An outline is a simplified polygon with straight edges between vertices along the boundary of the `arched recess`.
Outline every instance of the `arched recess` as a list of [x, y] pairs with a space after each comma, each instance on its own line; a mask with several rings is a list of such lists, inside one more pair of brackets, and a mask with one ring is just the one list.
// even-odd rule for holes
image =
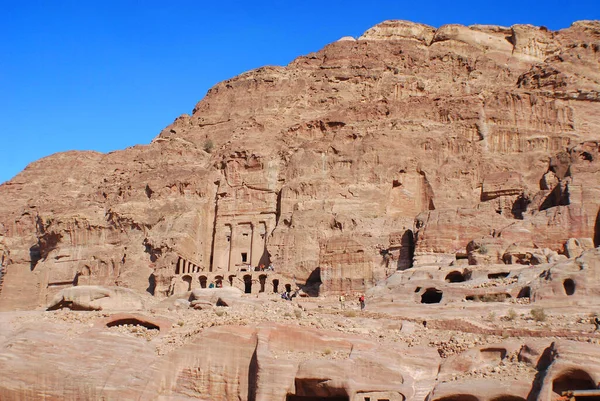
[[265, 292], [265, 287], [267, 276], [268, 275], [262, 274], [264, 275], [260, 275], [259, 278], [260, 287], [259, 292]]
[[278, 293], [279, 280], [277, 279], [275, 279], [272, 281], [273, 285], [273, 291], [274, 293]]
[[575, 369], [570, 369], [563, 372], [554, 379], [552, 383], [552, 391], [561, 396], [563, 391], [572, 390], [581, 390], [596, 389], [595, 382], [587, 372], [581, 369]]
[[186, 291], [190, 291], [191, 290], [192, 282], [192, 277], [190, 275], [186, 275], [182, 277], [183, 282], [187, 283], [187, 287]]
[[199, 279], [200, 287], [202, 288], [206, 288], [207, 286], [207, 277], [205, 276], [200, 276]]
[[126, 325], [141, 326], [146, 328], [150, 330], [160, 330], [159, 326], [155, 324], [148, 321], [142, 320], [135, 318], [121, 318], [123, 319], [118, 319], [111, 321], [106, 324], [106, 327], [113, 327]]
[[572, 279], [568, 278], [563, 281], [563, 285], [566, 295], [570, 296], [574, 294], [575, 292], [576, 287], [575, 283]]
[[459, 271], [453, 271], [449, 273], [445, 276], [445, 281], [451, 283], [457, 283], [466, 281], [465, 276]]
[[250, 275], [244, 275], [243, 280], [244, 278], [244, 283], [245, 287], [244, 292], [248, 294], [250, 294], [252, 291], [252, 276]]

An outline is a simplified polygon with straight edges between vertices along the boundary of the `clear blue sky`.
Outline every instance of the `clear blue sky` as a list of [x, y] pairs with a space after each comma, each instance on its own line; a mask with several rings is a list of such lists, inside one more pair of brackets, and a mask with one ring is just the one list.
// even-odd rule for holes
[[517, 23], [544, 25], [553, 30], [568, 27], [573, 21], [583, 19], [600, 19], [598, 0], [495, 1], [490, 6], [488, 1], [373, 1], [283, 0], [278, 1], [136, 0], [0, 0], [0, 175], [0, 183], [10, 179], [32, 161], [56, 152], [74, 149], [106, 152], [138, 144], [148, 143], [180, 114], [189, 112], [213, 84], [248, 70], [265, 65], [285, 65], [298, 56], [315, 51], [343, 36], [358, 36], [371, 26], [387, 19], [404, 19], [436, 26], [450, 23], [511, 25]]

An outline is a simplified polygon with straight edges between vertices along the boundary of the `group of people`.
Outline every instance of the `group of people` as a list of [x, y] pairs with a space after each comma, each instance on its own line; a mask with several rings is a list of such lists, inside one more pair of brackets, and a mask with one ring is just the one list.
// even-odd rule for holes
[[[344, 293], [342, 294], [341, 294], [339, 298], [340, 304], [342, 310], [345, 310], [346, 306], [345, 304], [346, 298], [346, 294]], [[365, 306], [365, 298], [364, 294], [359, 294], [358, 301], [360, 305], [360, 309], [363, 310], [364, 310]]]
[[281, 293], [281, 297], [282, 299], [292, 301], [292, 298], [296, 296], [298, 294], [291, 292], [285, 291]]
[[260, 265], [253, 268], [251, 264], [249, 264], [246, 266], [239, 267], [242, 272], [245, 268], [246, 270], [247, 271], [274, 271], [274, 268], [271, 262], [267, 267], [266, 265], [261, 263]]
[[215, 282], [212, 282], [210, 283], [208, 288], [222, 288], [222, 280], [221, 282], [220, 280], [216, 282], [216, 285]]
[[258, 268], [260, 272], [261, 271], [266, 271], [264, 270], [270, 271], [274, 271], [274, 268], [272, 264], [270, 263], [266, 268], [264, 264], [260, 264]]

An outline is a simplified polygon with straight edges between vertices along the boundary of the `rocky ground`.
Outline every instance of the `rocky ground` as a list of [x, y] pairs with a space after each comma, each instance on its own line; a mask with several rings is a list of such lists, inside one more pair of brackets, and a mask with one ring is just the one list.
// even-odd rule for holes
[[[536, 338], [540, 331], [549, 340], [561, 338], [600, 345], [600, 332], [595, 332], [593, 321], [595, 311], [576, 311], [561, 306], [537, 307], [524, 306], [516, 300], [485, 305], [472, 304], [447, 307], [402, 305], [396, 313], [379, 312], [376, 304], [361, 311], [359, 305], [346, 301], [346, 308], [342, 310], [336, 296], [328, 296], [285, 301], [277, 295], [257, 297], [253, 295], [246, 297], [252, 302], [237, 304], [231, 307], [217, 307], [201, 310], [189, 308], [174, 308], [170, 310], [151, 308], [146, 315], [166, 319], [172, 322], [171, 329], [157, 340], [156, 349], [157, 355], [163, 355], [189, 342], [206, 328], [218, 326], [257, 326], [263, 323], [277, 323], [285, 325], [292, 331], [301, 326], [356, 335], [383, 344], [400, 342], [410, 347], [422, 345], [435, 349], [443, 359], [474, 347], [500, 343], [509, 339], [523, 339], [531, 336], [515, 337], [510, 335], [508, 329], [518, 329], [525, 332], [534, 330]], [[15, 316], [15, 321], [21, 323], [39, 320], [60, 323], [66, 336], [80, 334], [93, 326], [98, 319], [110, 317], [113, 313], [98, 311], [73, 311], [66, 308], [56, 311], [33, 312]], [[108, 328], [121, 334], [154, 341], [160, 332], [156, 329], [149, 329], [139, 325], [130, 324]], [[454, 310], [452, 317], [471, 323], [470, 331], [429, 328], [423, 322], [433, 325], [435, 321], [445, 321], [448, 310]], [[297, 354], [294, 358], [307, 359], [323, 357], [330, 359], [348, 357], [331, 352], [324, 354]], [[490, 335], [485, 333], [485, 329], [508, 330], [502, 335]], [[554, 335], [559, 330], [569, 330], [573, 335]], [[480, 374], [499, 374], [506, 368]], [[511, 356], [503, 365], [515, 362]], [[424, 320], [417, 319], [415, 315], [427, 316]]]

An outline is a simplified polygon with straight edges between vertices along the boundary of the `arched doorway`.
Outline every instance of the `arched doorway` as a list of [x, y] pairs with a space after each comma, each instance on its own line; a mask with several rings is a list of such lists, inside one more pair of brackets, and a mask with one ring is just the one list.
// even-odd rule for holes
[[187, 289], [184, 291], [190, 291], [192, 286], [192, 278], [190, 275], [186, 275], [182, 277], [182, 279], [187, 285]]
[[215, 280], [216, 288], [222, 288], [223, 284], [223, 276], [222, 276], [218, 275], [220, 276], [215, 276]]
[[265, 288], [266, 280], [267, 276], [263, 274], [259, 276], [260, 289], [259, 292], [265, 292]]
[[278, 279], [274, 279], [272, 283], [273, 283], [273, 291], [274, 293], [278, 293], [278, 289], [279, 281]]
[[250, 275], [244, 275], [244, 283], [245, 287], [244, 291], [246, 294], [250, 294], [252, 291], [252, 276]]
[[206, 288], [207, 286], [207, 277], [205, 276], [200, 276], [199, 279], [200, 284], [201, 288]]
[[575, 292], [576, 287], [575, 282], [571, 279], [570, 278], [564, 280], [563, 285], [566, 295], [570, 296], [574, 294]]

